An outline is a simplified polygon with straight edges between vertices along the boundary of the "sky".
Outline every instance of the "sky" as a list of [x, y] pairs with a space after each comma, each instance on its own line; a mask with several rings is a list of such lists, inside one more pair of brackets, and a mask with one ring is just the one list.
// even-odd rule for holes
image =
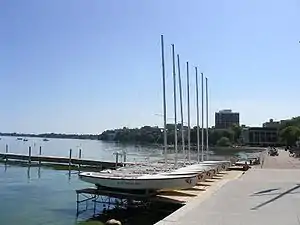
[[[300, 2], [296, 0], [283, 1], [279, 0], [220, 0], [216, 1], [194, 0], [128, 0], [124, 1], [110, 0], [42, 0], [1, 0], [0, 5], [0, 93], [1, 97], [0, 132], [21, 132], [36, 133], [51, 132], [74, 133], [100, 133], [106, 129], [163, 124], [161, 54], [160, 35], [164, 34], [166, 70], [167, 113], [168, 123], [174, 122], [171, 44], [175, 44], [176, 54], [180, 54], [183, 92], [184, 122], [187, 122], [186, 61], [190, 62], [191, 124], [196, 125], [195, 66], [208, 78], [209, 104], [209, 126], [214, 125], [214, 111], [229, 108], [240, 113], [241, 124], [257, 126], [270, 119], [284, 119], [299, 115], [300, 109], [298, 90], [300, 79], [300, 13]], [[178, 122], [180, 120], [179, 97], [177, 107]], [[201, 110], [201, 89], [199, 92]], [[199, 76], [199, 89], [202, 81]], [[179, 96], [177, 83], [177, 97]]]

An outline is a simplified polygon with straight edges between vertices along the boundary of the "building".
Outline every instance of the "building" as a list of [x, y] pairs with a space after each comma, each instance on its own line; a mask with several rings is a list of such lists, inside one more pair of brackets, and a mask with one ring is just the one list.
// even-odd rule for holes
[[224, 110], [220, 110], [220, 111], [215, 113], [215, 128], [218, 129], [227, 129], [233, 126], [234, 124], [239, 125], [239, 113], [235, 112], [232, 112], [232, 110], [228, 109]]
[[271, 119], [267, 122], [263, 123], [263, 127], [269, 127], [267, 128], [271, 127], [275, 128], [279, 128], [279, 127], [281, 123], [280, 121], [275, 121], [272, 119]]
[[278, 132], [278, 128], [274, 127], [250, 127], [248, 128], [244, 128], [242, 131], [242, 136], [243, 142], [245, 145], [256, 146], [275, 146], [280, 145], [280, 142]]

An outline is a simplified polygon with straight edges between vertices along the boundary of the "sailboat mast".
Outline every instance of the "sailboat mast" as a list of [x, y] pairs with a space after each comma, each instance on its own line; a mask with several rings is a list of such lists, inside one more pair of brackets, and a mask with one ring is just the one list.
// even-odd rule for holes
[[179, 85], [180, 99], [180, 103], [181, 119], [181, 130], [182, 146], [182, 150], [184, 158], [184, 162], [186, 159], [185, 145], [184, 130], [184, 119], [183, 108], [182, 91], [181, 73], [180, 68], [180, 57], [178, 53], [177, 56], [178, 69]]
[[204, 86], [203, 73], [201, 73], [201, 117], [202, 115], [201, 120], [202, 120], [201, 123], [201, 127], [202, 125], [201, 130], [201, 161], [205, 160], [204, 159]]
[[174, 123], [175, 128], [174, 132], [175, 138], [174, 142], [175, 146], [175, 167], [177, 167], [178, 157], [178, 150], [177, 143], [178, 145], [177, 136], [177, 112], [176, 95], [176, 76], [175, 55], [175, 48], [173, 43], [172, 45], [172, 50], [173, 68], [173, 77], [174, 99]]
[[198, 85], [198, 71], [197, 67], [195, 67], [196, 77], [196, 104], [197, 120], [197, 160], [199, 164], [200, 160], [200, 137], [199, 132], [200, 134], [199, 125], [199, 102]]
[[190, 150], [191, 150], [190, 148], [191, 144], [190, 139], [190, 97], [189, 76], [189, 62], [186, 62], [187, 74], [187, 104], [188, 110], [187, 108], [188, 114], [188, 160], [190, 163], [191, 159]]
[[164, 127], [164, 153], [165, 163], [167, 163], [167, 129], [166, 122], [167, 118], [166, 103], [166, 92], [165, 88], [166, 84], [165, 73], [165, 69], [164, 52], [164, 39], [162, 34], [161, 36], [161, 45], [162, 63], [162, 71], [163, 89], [163, 109]]
[[208, 161], [209, 157], [208, 153], [209, 149], [209, 134], [208, 129], [209, 125], [208, 110], [208, 79], [206, 76], [205, 80], [206, 92], [206, 158]]

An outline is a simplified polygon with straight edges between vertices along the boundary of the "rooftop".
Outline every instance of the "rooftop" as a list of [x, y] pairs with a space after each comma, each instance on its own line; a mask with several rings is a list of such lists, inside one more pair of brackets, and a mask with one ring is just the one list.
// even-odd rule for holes
[[221, 110], [218, 110], [220, 111], [216, 113], [223, 113], [223, 114], [227, 113], [231, 114], [229, 113], [236, 113], [238, 112], [234, 112], [230, 109], [225, 109]]

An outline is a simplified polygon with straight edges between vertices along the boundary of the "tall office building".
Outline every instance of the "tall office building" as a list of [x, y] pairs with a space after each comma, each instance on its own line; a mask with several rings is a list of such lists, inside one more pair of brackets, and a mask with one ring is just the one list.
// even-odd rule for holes
[[239, 113], [235, 112], [231, 112], [233, 111], [229, 109], [224, 109], [226, 110], [220, 110], [220, 111], [215, 113], [215, 128], [220, 129], [226, 129], [232, 127], [234, 124], [239, 125]]

